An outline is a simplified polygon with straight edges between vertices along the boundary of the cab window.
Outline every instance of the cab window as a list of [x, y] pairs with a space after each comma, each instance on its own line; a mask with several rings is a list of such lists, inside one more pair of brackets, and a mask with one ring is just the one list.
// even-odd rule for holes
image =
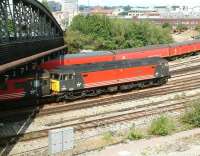
[[69, 80], [72, 80], [74, 76], [72, 75], [74, 74], [69, 74]]
[[63, 75], [63, 80], [68, 80], [68, 76], [67, 75]]
[[54, 79], [59, 80], [60, 79], [60, 75], [58, 74], [51, 74], [51, 78]]
[[60, 75], [58, 74], [54, 74], [54, 78], [58, 80], [60, 79]]
[[6, 83], [0, 83], [0, 90], [6, 90], [7, 88], [7, 87]]
[[48, 85], [48, 80], [44, 80], [42, 81], [43, 85]]

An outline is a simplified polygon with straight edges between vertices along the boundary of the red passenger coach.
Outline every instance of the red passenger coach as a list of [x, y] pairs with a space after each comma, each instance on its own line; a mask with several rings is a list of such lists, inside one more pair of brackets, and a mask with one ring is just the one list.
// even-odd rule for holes
[[115, 53], [116, 53], [115, 56], [115, 60], [132, 59], [137, 59], [151, 57], [159, 57], [164, 58], [169, 57], [169, 46], [167, 45], [156, 45], [152, 46], [149, 46], [140, 48], [136, 48], [120, 50], [116, 50]]
[[112, 61], [114, 58], [114, 54], [112, 52], [108, 51], [94, 51], [92, 52], [86, 52], [75, 54], [67, 54], [63, 57], [58, 58], [53, 60], [48, 61], [42, 64], [41, 63], [41, 68], [44, 69], [48, 70], [53, 69], [60, 66], [72, 65], [79, 64], [85, 64], [90, 63], [105, 62]]
[[69, 65], [82, 64], [92, 63], [105, 62], [121, 60], [137, 59], [153, 57], [169, 58], [183, 55], [188, 54], [192, 54], [192, 53], [200, 51], [200, 40], [194, 40], [192, 41], [188, 41], [179, 43], [167, 44], [159, 45], [155, 45], [137, 48], [125, 49], [109, 51], [95, 51], [83, 53], [73, 54], [66, 54], [64, 57], [62, 56], [53, 60], [48, 61], [42, 64], [41, 63], [41, 68], [47, 70], [54, 69], [57, 67]]
[[168, 58], [176, 56], [180, 56], [186, 54], [192, 54], [192, 53], [200, 51], [200, 40], [192, 40], [194, 41], [189, 41], [178, 43], [169, 44], [157, 45], [153, 45], [144, 47], [136, 48], [125, 49], [109, 51], [95, 51], [83, 53], [73, 54], [67, 54], [64, 56], [62, 56], [53, 60], [51, 60], [41, 64], [41, 68], [44, 69], [49, 70], [54, 69], [57, 67], [69, 65], [82, 64], [92, 63], [105, 62], [117, 60], [139, 59], [143, 58], [154, 57]]
[[28, 79], [14, 79], [10, 80], [7, 80], [4, 82], [0, 84], [0, 101], [11, 100], [15, 100], [20, 99], [24, 97], [26, 93], [24, 88], [23, 86], [27, 80]]
[[200, 50], [200, 41], [198, 40], [196, 41], [189, 41], [178, 43], [171, 44], [169, 45], [170, 53], [170, 57], [183, 55], [185, 54], [189, 54], [193, 52], [196, 52]]

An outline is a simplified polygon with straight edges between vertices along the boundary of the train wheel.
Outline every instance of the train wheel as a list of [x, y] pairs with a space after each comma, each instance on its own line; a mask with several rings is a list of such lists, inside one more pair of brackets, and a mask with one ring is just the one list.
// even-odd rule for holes
[[145, 86], [144, 82], [140, 82], [138, 86], [138, 87], [142, 89], [146, 87]]
[[99, 93], [95, 90], [90, 90], [86, 91], [85, 95], [88, 97], [97, 96], [98, 94]]
[[122, 91], [127, 91], [133, 88], [132, 87], [130, 84], [125, 84], [127, 85], [122, 85], [118, 88]]
[[113, 92], [117, 92], [118, 90], [118, 86], [112, 86], [107, 88], [108, 92], [113, 93]]
[[162, 85], [166, 83], [167, 83], [167, 79], [165, 78], [161, 78], [159, 79], [158, 79], [157, 83], [158, 85]]

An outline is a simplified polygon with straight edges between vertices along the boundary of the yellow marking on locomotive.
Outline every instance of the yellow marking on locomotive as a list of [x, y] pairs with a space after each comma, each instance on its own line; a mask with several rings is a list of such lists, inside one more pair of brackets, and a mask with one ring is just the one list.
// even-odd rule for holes
[[51, 90], [55, 92], [60, 92], [60, 81], [59, 80], [55, 80], [51, 79]]

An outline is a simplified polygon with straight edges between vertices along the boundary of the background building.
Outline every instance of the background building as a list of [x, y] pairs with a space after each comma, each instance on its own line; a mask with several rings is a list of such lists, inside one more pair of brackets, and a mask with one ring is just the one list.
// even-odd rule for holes
[[61, 5], [59, 2], [52, 1], [48, 1], [48, 5], [50, 9], [52, 12], [61, 11], [62, 6]]
[[62, 0], [62, 11], [64, 12], [68, 11], [66, 12], [73, 13], [78, 12], [78, 0]]
[[67, 24], [69, 25], [71, 22], [73, 18], [73, 17], [77, 15], [79, 11], [78, 12], [79, 8], [78, 10], [79, 6], [78, 8], [78, 0], [62, 0], [62, 12], [64, 12], [64, 14], [68, 14], [68, 19]]

